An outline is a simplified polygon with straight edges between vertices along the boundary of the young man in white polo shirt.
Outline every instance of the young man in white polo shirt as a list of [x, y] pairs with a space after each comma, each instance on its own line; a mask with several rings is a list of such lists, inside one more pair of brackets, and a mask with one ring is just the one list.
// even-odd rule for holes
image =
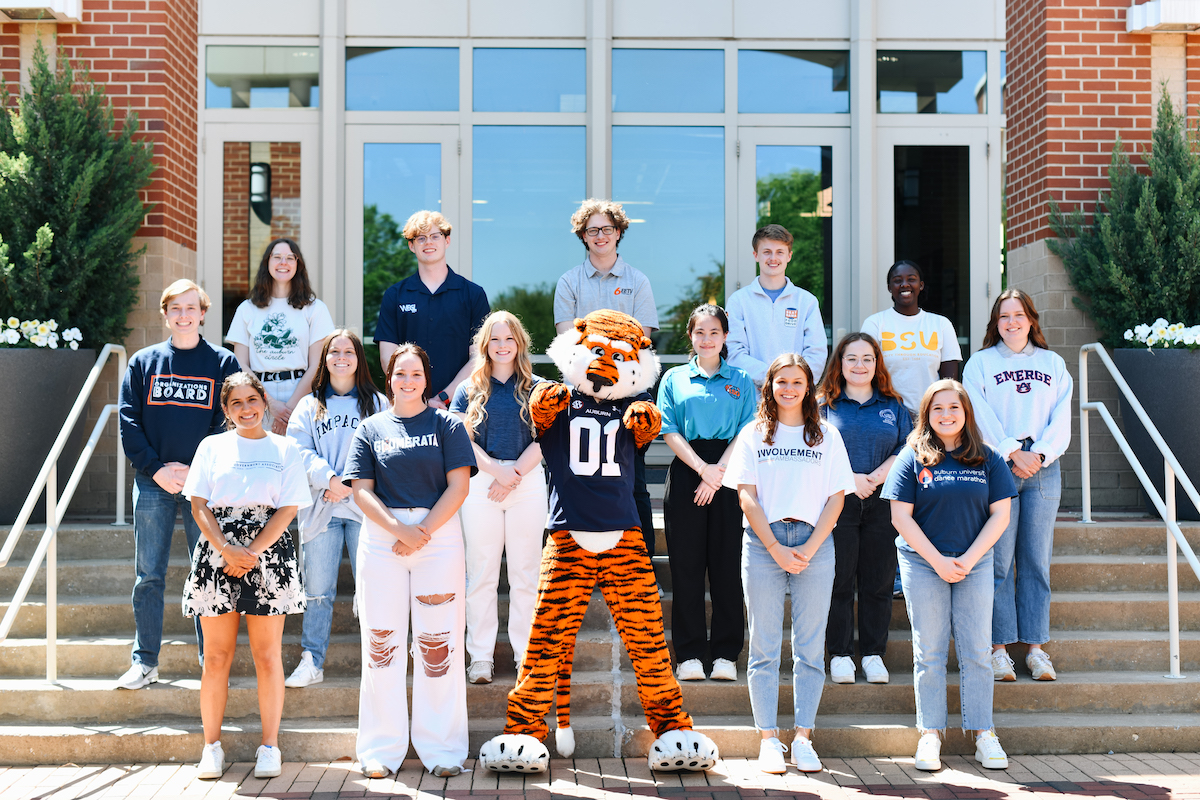
[[[617, 253], [617, 246], [630, 223], [621, 205], [613, 201], [590, 198], [571, 216], [572, 226], [587, 252], [584, 262], [566, 272], [557, 283], [554, 301], [554, 320], [557, 333], [561, 333], [571, 328], [575, 320], [599, 309], [616, 310], [630, 315], [640, 322], [647, 337], [658, 328], [658, 317], [649, 280], [643, 273], [626, 263]], [[655, 554], [652, 510], [645, 475], [644, 450], [638, 450], [635, 459], [634, 497], [642, 524], [643, 536], [649, 555]]]
[[752, 239], [755, 260], [759, 266], [759, 278], [730, 296], [727, 306], [730, 328], [727, 340], [730, 364], [748, 372], [758, 386], [762, 385], [768, 367], [775, 358], [786, 352], [800, 353], [811, 369], [815, 380], [819, 382], [828, 356], [828, 344], [818, 302], [814, 295], [792, 283], [786, 276], [786, 268], [792, 257], [793, 235], [781, 225], [771, 224], [757, 230]]

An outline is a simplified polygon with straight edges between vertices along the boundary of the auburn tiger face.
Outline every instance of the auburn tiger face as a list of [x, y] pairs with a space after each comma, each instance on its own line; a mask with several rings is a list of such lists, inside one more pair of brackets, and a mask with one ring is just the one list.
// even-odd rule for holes
[[652, 387], [661, 370], [659, 359], [652, 349], [652, 342], [644, 334], [639, 322], [628, 315], [613, 310], [598, 310], [575, 322], [574, 328], [558, 335], [546, 350], [562, 373], [564, 380], [583, 392], [602, 400], [621, 399], [634, 396]]

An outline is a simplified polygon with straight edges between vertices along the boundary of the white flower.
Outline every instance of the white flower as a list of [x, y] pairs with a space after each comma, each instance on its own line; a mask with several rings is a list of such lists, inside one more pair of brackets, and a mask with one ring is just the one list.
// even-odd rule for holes
[[48, 340], [48, 347], [51, 349], [58, 349], [58, 342], [57, 338]]
[[1195, 335], [1189, 332], [1183, 336], [1182, 341], [1184, 345], [1189, 346], [1194, 346], [1197, 342]]
[[15, 345], [19, 343], [22, 337], [18, 331], [11, 328], [3, 332], [3, 339], [10, 345]]
[[56, 331], [58, 327], [56, 320], [51, 319], [45, 323], [50, 331]]
[[69, 341], [80, 342], [82, 341], [82, 337], [81, 333], [77, 327], [73, 327], [65, 330], [63, 333], [63, 338]]
[[7, 326], [10, 328], [18, 328], [20, 325], [20, 320], [16, 317], [10, 317], [7, 321]]
[[1132, 329], [1127, 329], [1124, 334], [1124, 339], [1127, 341], [1132, 341], [1134, 338], [1134, 333]]
[[37, 347], [42, 347], [46, 346], [47, 342], [46, 337], [39, 334], [36, 334], [30, 337], [30, 341]]
[[52, 331], [48, 324], [44, 323], [40, 323], [36, 329], [38, 334], [44, 337], [48, 335]]
[[79, 349], [78, 348], [78, 343], [74, 341], [70, 341], [70, 349], [75, 350]]

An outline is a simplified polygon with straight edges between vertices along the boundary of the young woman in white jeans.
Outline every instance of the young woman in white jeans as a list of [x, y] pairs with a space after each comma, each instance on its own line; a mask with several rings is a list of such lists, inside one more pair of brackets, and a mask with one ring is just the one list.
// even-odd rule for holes
[[530, 338], [518, 319], [508, 311], [496, 311], [486, 318], [474, 340], [478, 355], [471, 375], [457, 388], [449, 409], [465, 421], [480, 471], [470, 482], [470, 491], [462, 508], [466, 561], [466, 647], [471, 660], [467, 678], [473, 685], [493, 681], [495, 647], [499, 625], [497, 593], [502, 554], [506, 555], [510, 600], [507, 631], [517, 666], [521, 664], [530, 635], [547, 510], [547, 491], [539, 444], [534, 441], [529, 406], [529, 392], [540, 379], [533, 375], [529, 354]]
[[962, 728], [976, 732], [975, 760], [988, 769], [1007, 769], [1008, 759], [993, 730], [993, 687], [989, 654], [992, 608], [992, 548], [1009, 521], [1010, 498], [1017, 492], [1001, 457], [983, 443], [967, 393], [958, 381], [943, 379], [930, 386], [922, 400], [914, 429], [888, 475], [881, 497], [891, 501], [892, 521], [899, 534], [898, 557], [908, 615], [911, 620], [917, 723], [920, 733], [915, 762], [916, 769], [931, 771], [940, 769], [940, 735], [947, 725], [946, 667], [952, 631], [959, 668]]
[[736, 439], [723, 484], [736, 488], [748, 525], [743, 537], [742, 578], [750, 626], [750, 649], [747, 673], [753, 717], [761, 736], [759, 769], [770, 774], [787, 772], [777, 724], [779, 672], [786, 594], [791, 594], [794, 722], [796, 729], [792, 745], [793, 763], [803, 772], [819, 772], [823, 767], [811, 744], [811, 735], [824, 684], [825, 637], [834, 576], [834, 549], [830, 534], [842, 510], [845, 494], [856, 490], [849, 457], [838, 430], [820, 418], [811, 369], [799, 354], [787, 353], [777, 357], [767, 370], [755, 422], [746, 426]]
[[462, 535], [457, 515], [477, 466], [464, 424], [450, 413], [428, 407], [430, 363], [424, 350], [415, 344], [403, 344], [392, 354], [387, 369], [390, 409], [361, 422], [352, 442], [343, 478], [353, 481], [354, 496], [365, 517], [358, 550], [357, 596], [362, 643], [362, 663], [357, 754], [365, 777], [383, 777], [400, 768], [409, 746], [406, 681], [410, 614], [412, 619], [414, 668], [411, 742], [424, 766], [438, 777], [458, 775], [469, 750], [463, 649], [465, 572]]

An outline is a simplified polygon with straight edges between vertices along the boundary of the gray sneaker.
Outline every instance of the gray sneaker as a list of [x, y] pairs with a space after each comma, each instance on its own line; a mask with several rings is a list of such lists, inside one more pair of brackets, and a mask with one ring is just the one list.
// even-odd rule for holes
[[1030, 650], [1026, 658], [1026, 665], [1034, 679], [1040, 681], [1052, 681], [1056, 680], [1056, 672], [1052, 663], [1047, 653], [1040, 649], [1035, 650]]
[[992, 651], [992, 664], [994, 680], [996, 681], [1011, 682], [1016, 680], [1016, 676], [1013, 661], [1005, 649]]
[[140, 689], [158, 681], [158, 667], [147, 667], [135, 661], [128, 670], [116, 682], [117, 687], [130, 690]]

